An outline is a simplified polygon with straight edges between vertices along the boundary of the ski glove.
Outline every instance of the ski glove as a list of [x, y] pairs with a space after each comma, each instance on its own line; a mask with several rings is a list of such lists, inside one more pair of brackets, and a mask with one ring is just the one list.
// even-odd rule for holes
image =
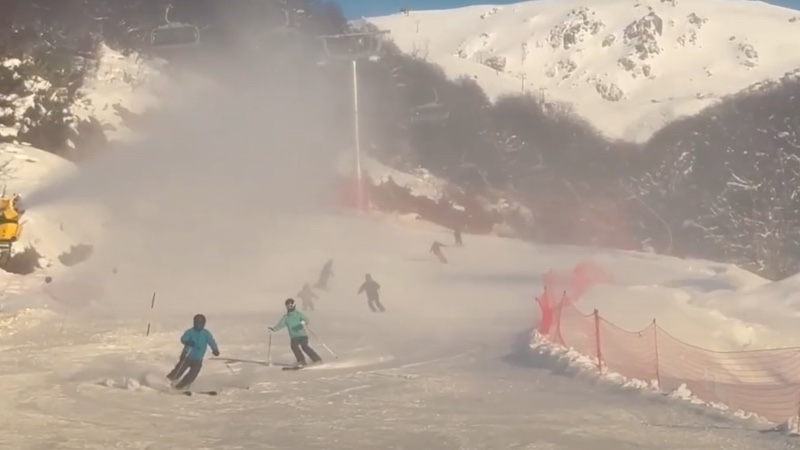
[[220, 353], [218, 349], [216, 349], [212, 351], [212, 354], [216, 357], [217, 357], [221, 354]]
[[196, 345], [194, 341], [192, 340], [188, 340], [185, 345], [189, 347], [194, 347]]
[[300, 322], [302, 326], [306, 326], [306, 321], [302, 321]]

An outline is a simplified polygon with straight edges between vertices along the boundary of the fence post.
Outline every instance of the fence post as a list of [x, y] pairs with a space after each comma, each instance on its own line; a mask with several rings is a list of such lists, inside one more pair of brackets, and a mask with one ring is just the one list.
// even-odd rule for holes
[[602, 374], [602, 354], [601, 350], [600, 327], [600, 318], [598, 309], [594, 309], [593, 314], [595, 325], [595, 334], [596, 348], [597, 364], [598, 372]]
[[653, 326], [654, 339], [655, 359], [655, 368], [656, 380], [658, 384], [659, 391], [662, 391], [660, 372], [659, 346], [658, 343], [658, 331], [659, 329], [655, 317], [652, 322]]

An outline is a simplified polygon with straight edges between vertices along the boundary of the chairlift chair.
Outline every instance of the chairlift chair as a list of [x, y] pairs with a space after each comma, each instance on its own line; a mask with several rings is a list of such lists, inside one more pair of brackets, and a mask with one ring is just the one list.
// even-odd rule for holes
[[281, 35], [285, 36], [299, 34], [298, 29], [299, 27], [298, 18], [301, 18], [304, 13], [303, 9], [295, 10], [291, 10], [284, 7], [283, 12], [285, 19], [283, 24], [272, 28], [270, 32], [277, 35]]
[[[367, 59], [371, 61], [376, 61], [381, 58], [383, 41], [380, 36], [390, 33], [387, 31], [378, 31], [376, 32], [368, 32], [321, 36], [317, 37], [322, 40], [324, 50], [326, 57], [321, 63], [326, 63], [333, 60], [340, 61], [347, 61]], [[348, 44], [356, 40], [358, 44], [359, 49], [354, 49], [348, 46]], [[331, 42], [338, 42], [339, 46], [332, 45]]]
[[284, 10], [286, 17], [286, 26], [292, 28], [297, 28], [301, 26], [308, 18], [308, 13], [303, 9], [294, 9], [290, 11]]
[[411, 108], [411, 116], [410, 120], [413, 125], [422, 125], [439, 124], [444, 122], [450, 118], [450, 112], [446, 106], [439, 101], [438, 97], [438, 93], [434, 88], [434, 100], [431, 102]]
[[422, 125], [439, 124], [445, 122], [450, 116], [450, 112], [443, 104], [437, 103], [430, 103], [412, 108], [411, 121], [412, 125]]
[[171, 22], [168, 17], [171, 6], [167, 6], [165, 14], [165, 25], [158, 26], [151, 31], [151, 47], [161, 49], [198, 46], [200, 42], [200, 30], [197, 26], [189, 24], [177, 22]]

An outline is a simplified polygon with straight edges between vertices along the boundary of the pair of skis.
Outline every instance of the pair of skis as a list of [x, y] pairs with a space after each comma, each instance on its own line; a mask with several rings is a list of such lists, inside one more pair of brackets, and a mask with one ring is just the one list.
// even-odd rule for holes
[[193, 391], [189, 389], [181, 389], [174, 387], [174, 383], [170, 383], [167, 393], [171, 393], [188, 396], [191, 396], [196, 394], [201, 395], [216, 396], [219, 392], [215, 390], [199, 391]]
[[323, 363], [319, 362], [321, 363], [313, 363], [309, 365], [304, 365], [298, 364], [287, 366], [282, 367], [282, 370], [287, 371], [294, 371], [303, 369], [309, 367], [316, 367], [322, 365]]
[[176, 393], [187, 396], [200, 395], [217, 396], [220, 392], [212, 390], [208, 391], [200, 391], [180, 390], [175, 390]]
[[167, 391], [164, 392], [168, 393], [189, 396], [196, 395], [202, 395], [215, 396], [219, 394], [219, 391], [215, 390], [198, 391], [194, 391], [189, 389], [179, 389], [172, 386], [169, 386]]

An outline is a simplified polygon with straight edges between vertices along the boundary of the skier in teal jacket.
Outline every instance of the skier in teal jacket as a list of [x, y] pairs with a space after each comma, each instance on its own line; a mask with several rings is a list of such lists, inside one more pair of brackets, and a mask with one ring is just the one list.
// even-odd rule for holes
[[269, 328], [270, 332], [278, 331], [286, 327], [290, 337], [290, 343], [291, 349], [297, 360], [297, 366], [301, 367], [306, 365], [305, 357], [303, 352], [309, 356], [314, 364], [318, 364], [323, 361], [320, 357], [308, 344], [308, 336], [306, 332], [305, 327], [309, 320], [302, 312], [296, 310], [295, 301], [290, 298], [285, 301], [287, 312], [275, 326]]
[[219, 356], [220, 353], [216, 342], [210, 331], [205, 328], [206, 322], [206, 317], [201, 314], [196, 314], [193, 319], [193, 327], [185, 331], [180, 340], [184, 347], [178, 362], [171, 372], [166, 376], [172, 383], [180, 378], [182, 379], [175, 385], [175, 389], [184, 389], [189, 387], [196, 379], [202, 367], [203, 359], [208, 347], [211, 347], [213, 356]]

